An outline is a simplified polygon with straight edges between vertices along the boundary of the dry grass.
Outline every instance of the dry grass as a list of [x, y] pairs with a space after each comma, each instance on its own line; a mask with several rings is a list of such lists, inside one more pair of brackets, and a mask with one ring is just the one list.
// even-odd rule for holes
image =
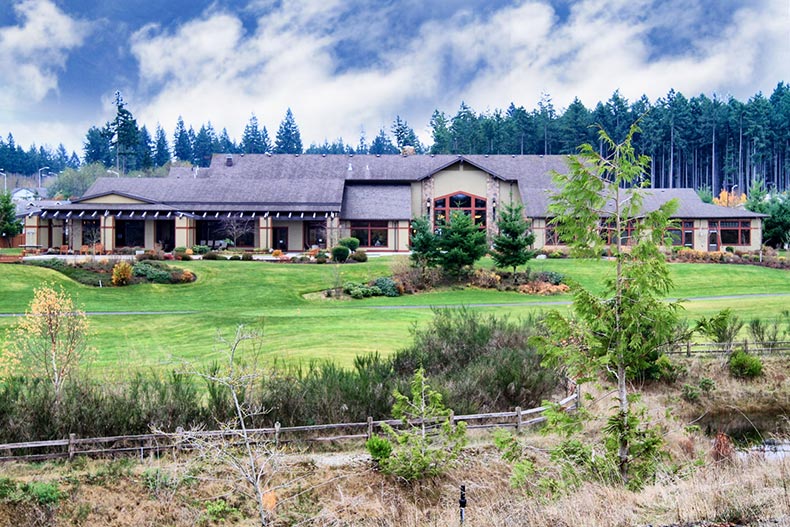
[[[532, 497], [509, 485], [511, 466], [500, 458], [487, 432], [475, 432], [457, 467], [445, 477], [408, 486], [375, 472], [363, 450], [349, 446], [322, 451], [304, 451], [289, 457], [278, 483], [289, 484], [276, 492], [276, 525], [389, 527], [458, 526], [459, 485], [467, 486], [466, 526], [599, 527], [689, 525], [705, 520], [734, 525], [758, 525], [760, 520], [777, 520], [770, 525], [790, 525], [790, 459], [768, 461], [757, 456], [714, 463], [712, 439], [702, 433], [708, 425], [713, 432], [735, 430], [745, 422], [771, 434], [787, 437], [788, 407], [787, 359], [767, 359], [763, 378], [748, 382], [731, 379], [720, 360], [684, 362], [687, 372], [674, 386], [642, 386], [647, 419], [662, 430], [672, 459], [651, 485], [637, 493], [591, 481], [556, 499]], [[240, 495], [227, 472], [214, 467], [185, 464], [167, 457], [137, 461], [78, 460], [72, 463], [14, 464], [0, 466], [0, 475], [20, 482], [43, 481], [56, 482], [68, 495], [56, 509], [50, 511], [28, 502], [16, 505], [0, 502], [0, 526], [51, 525], [96, 525], [120, 527], [164, 525], [174, 526], [255, 525], [255, 506]], [[594, 417], [585, 425], [584, 435], [598, 438], [602, 424], [614, 403], [610, 385], [585, 386], [584, 406]], [[531, 431], [523, 437], [537, 466], [547, 466], [549, 457], [540, 451], [551, 446], [557, 439]], [[690, 403], [682, 397], [681, 385], [697, 383], [703, 376], [713, 380], [717, 389]], [[232, 510], [224, 519], [210, 516], [207, 505], [223, 499]], [[158, 471], [178, 485], [157, 487], [151, 483], [151, 474]], [[687, 427], [694, 422], [702, 427], [698, 432]]]

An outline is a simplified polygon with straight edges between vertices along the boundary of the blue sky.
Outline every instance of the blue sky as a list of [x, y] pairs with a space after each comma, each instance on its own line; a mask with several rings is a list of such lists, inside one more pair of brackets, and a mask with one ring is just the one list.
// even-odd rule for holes
[[209, 121], [238, 139], [252, 112], [274, 134], [288, 107], [292, 108], [305, 144], [341, 137], [355, 145], [363, 129], [369, 140], [398, 115], [407, 120], [424, 141], [429, 141], [428, 121], [434, 108], [454, 114], [462, 100], [478, 111], [507, 107], [511, 101], [532, 109], [545, 92], [561, 110], [577, 96], [589, 107], [618, 90], [631, 101], [645, 94], [653, 100], [673, 88], [689, 96], [702, 93], [746, 99], [760, 90], [769, 94], [779, 81], [790, 81], [790, 2], [786, 0], [533, 0], [529, 1], [359, 0], [252, 0], [244, 2], [192, 0], [0, 0], [0, 134], [13, 133], [19, 144], [63, 144], [79, 153], [87, 127], [111, 119], [113, 92], [119, 89], [135, 117], [152, 130], [160, 122], [170, 136], [179, 115], [196, 128]]

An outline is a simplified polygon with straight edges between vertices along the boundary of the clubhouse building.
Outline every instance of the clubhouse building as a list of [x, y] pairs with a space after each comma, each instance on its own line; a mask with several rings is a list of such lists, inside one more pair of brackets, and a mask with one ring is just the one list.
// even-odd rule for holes
[[[238, 247], [260, 250], [275, 249], [297, 252], [316, 247], [331, 247], [342, 237], [353, 236], [361, 240], [361, 247], [370, 251], [408, 251], [409, 223], [413, 217], [429, 217], [436, 225], [454, 211], [467, 213], [492, 236], [496, 231], [497, 216], [503, 205], [510, 202], [522, 203], [535, 235], [536, 248], [562, 246], [547, 221], [550, 198], [555, 189], [551, 177], [552, 171], [567, 172], [566, 156], [456, 155], [326, 155], [216, 154], [208, 168], [173, 167], [166, 178], [99, 178], [82, 197], [70, 202], [49, 201], [23, 209], [25, 245], [74, 251], [99, 243], [105, 252], [125, 248], [163, 249], [199, 245], [220, 246], [228, 238], [236, 238]], [[675, 244], [703, 251], [717, 251], [729, 246], [746, 251], [759, 250], [762, 238], [762, 214], [703, 203], [692, 189], [644, 189], [644, 206], [649, 210], [675, 197], [679, 203]]]

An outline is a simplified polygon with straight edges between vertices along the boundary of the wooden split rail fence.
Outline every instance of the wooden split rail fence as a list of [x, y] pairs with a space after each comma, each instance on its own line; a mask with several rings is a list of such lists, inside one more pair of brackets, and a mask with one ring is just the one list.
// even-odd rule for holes
[[730, 347], [717, 343], [710, 342], [702, 343], [685, 343], [666, 353], [673, 355], [684, 355], [688, 356], [697, 355], [716, 355], [727, 354], [737, 350], [742, 350], [746, 352], [759, 355], [784, 354], [790, 354], [790, 341], [782, 341], [774, 342], [768, 345], [763, 344], [746, 340], [733, 342]]
[[[157, 454], [174, 449], [189, 448], [179, 438], [202, 441], [226, 438], [240, 438], [240, 430], [217, 430], [213, 431], [191, 431], [184, 433], [162, 433], [94, 438], [79, 438], [73, 433], [67, 439], [0, 444], [0, 462], [15, 461], [37, 461], [88, 456], [138, 455], [142, 457], [149, 453]], [[254, 438], [258, 437], [276, 444], [296, 442], [332, 442], [350, 440], [366, 440], [380, 430], [383, 423], [397, 428], [404, 424], [399, 420], [374, 420], [369, 417], [366, 422], [282, 427], [277, 422], [273, 428], [247, 429], [248, 435]], [[451, 415], [451, 423], [467, 422], [467, 429], [514, 428], [518, 431], [546, 420], [544, 413], [546, 406], [523, 410], [517, 407], [515, 411], [466, 415]], [[566, 411], [577, 410], [579, 403], [578, 391], [557, 403]], [[419, 420], [411, 424], [420, 424]]]

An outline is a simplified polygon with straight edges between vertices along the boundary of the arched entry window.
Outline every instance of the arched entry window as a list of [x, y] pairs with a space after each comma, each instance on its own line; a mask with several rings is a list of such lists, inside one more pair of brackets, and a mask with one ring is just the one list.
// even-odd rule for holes
[[438, 225], [444, 222], [448, 222], [451, 213], [455, 211], [459, 211], [472, 217], [475, 225], [481, 228], [486, 228], [486, 199], [472, 195], [459, 192], [454, 194], [439, 197], [434, 200], [434, 225]]

